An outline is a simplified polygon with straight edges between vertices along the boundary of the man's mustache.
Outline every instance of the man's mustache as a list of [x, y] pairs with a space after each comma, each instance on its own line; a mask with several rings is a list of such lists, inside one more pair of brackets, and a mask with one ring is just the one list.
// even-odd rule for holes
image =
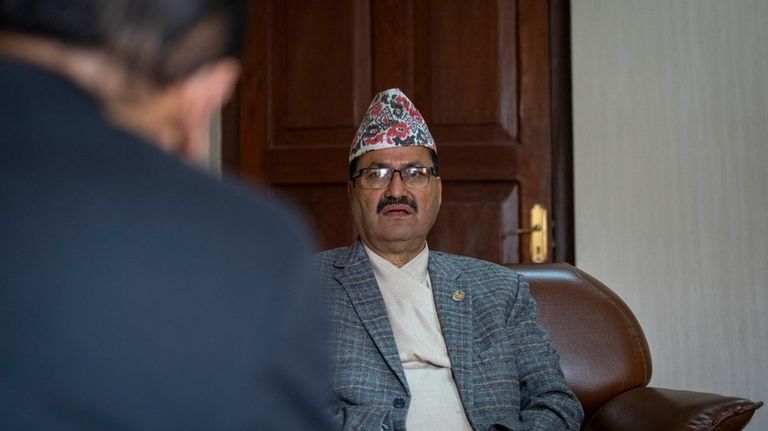
[[402, 204], [410, 206], [414, 211], [414, 212], [418, 212], [416, 202], [407, 198], [406, 196], [403, 196], [399, 198], [392, 197], [388, 197], [381, 200], [377, 206], [377, 214], [382, 212], [384, 208], [390, 205], [397, 205]]

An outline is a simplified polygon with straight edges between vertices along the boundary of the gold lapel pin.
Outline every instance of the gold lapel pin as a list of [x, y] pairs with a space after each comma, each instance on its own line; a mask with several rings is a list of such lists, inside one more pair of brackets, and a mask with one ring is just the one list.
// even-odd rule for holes
[[457, 290], [452, 293], [452, 299], [455, 301], [459, 302], [464, 301], [464, 300], [466, 296], [465, 292], [464, 292], [460, 290]]

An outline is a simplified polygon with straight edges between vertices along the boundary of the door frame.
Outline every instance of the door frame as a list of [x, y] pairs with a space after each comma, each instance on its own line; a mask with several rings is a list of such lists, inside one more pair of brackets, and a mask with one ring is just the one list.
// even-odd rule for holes
[[[550, 115], [552, 163], [552, 207], [549, 215], [553, 243], [551, 261], [575, 264], [574, 200], [573, 177], [573, 130], [571, 56], [570, 0], [549, 0], [549, 14], [550, 36], [549, 44], [550, 76]], [[243, 165], [241, 153], [249, 151], [249, 143], [240, 141], [241, 127], [246, 127], [241, 121], [244, 113], [248, 113], [250, 106], [243, 106], [246, 98], [242, 97], [243, 86], [239, 83], [232, 98], [222, 110], [221, 129], [222, 129], [221, 158], [223, 170], [238, 177], [246, 182], [260, 184], [259, 178], [250, 178], [241, 173], [249, 171]], [[249, 22], [245, 37], [245, 47], [252, 38], [248, 36], [264, 26], [265, 22]], [[243, 74], [248, 75], [248, 69], [265, 58], [258, 56], [246, 56], [243, 65]], [[250, 17], [261, 17], [266, 14], [249, 14]]]

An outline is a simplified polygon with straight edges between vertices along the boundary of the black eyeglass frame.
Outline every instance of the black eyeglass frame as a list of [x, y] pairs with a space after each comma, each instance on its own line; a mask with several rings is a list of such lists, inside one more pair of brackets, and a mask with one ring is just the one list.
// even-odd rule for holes
[[[363, 176], [364, 171], [370, 171], [374, 170], [383, 171], [388, 171], [387, 182], [380, 187], [366, 187], [361, 184], [361, 186], [367, 189], [383, 189], [388, 187], [394, 177], [395, 172], [397, 172], [401, 180], [406, 187], [415, 187], [408, 184], [404, 178], [402, 172], [411, 169], [426, 169], [427, 178], [431, 177], [438, 177], [434, 166], [430, 167], [418, 166], [409, 166], [404, 168], [398, 169], [383, 167], [372, 167], [359, 169], [350, 179], [353, 182], [359, 177]], [[422, 186], [414, 186], [417, 188], [421, 188], [425, 187], [429, 184], [429, 180]]]

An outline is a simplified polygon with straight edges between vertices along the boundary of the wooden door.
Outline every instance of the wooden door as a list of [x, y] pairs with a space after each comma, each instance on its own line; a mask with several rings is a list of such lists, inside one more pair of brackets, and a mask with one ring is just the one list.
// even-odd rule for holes
[[349, 245], [356, 236], [346, 198], [347, 156], [351, 140], [373, 95], [386, 88], [400, 87], [421, 111], [438, 145], [443, 185], [443, 206], [428, 240], [431, 248], [506, 263], [530, 261], [527, 237], [514, 234], [515, 229], [528, 227], [528, 211], [536, 202], [553, 211], [553, 118], [550, 30], [552, 15], [548, 0], [257, 0], [251, 11], [243, 78], [235, 101], [225, 115], [224, 162], [251, 180], [274, 187], [305, 210], [324, 248]]

